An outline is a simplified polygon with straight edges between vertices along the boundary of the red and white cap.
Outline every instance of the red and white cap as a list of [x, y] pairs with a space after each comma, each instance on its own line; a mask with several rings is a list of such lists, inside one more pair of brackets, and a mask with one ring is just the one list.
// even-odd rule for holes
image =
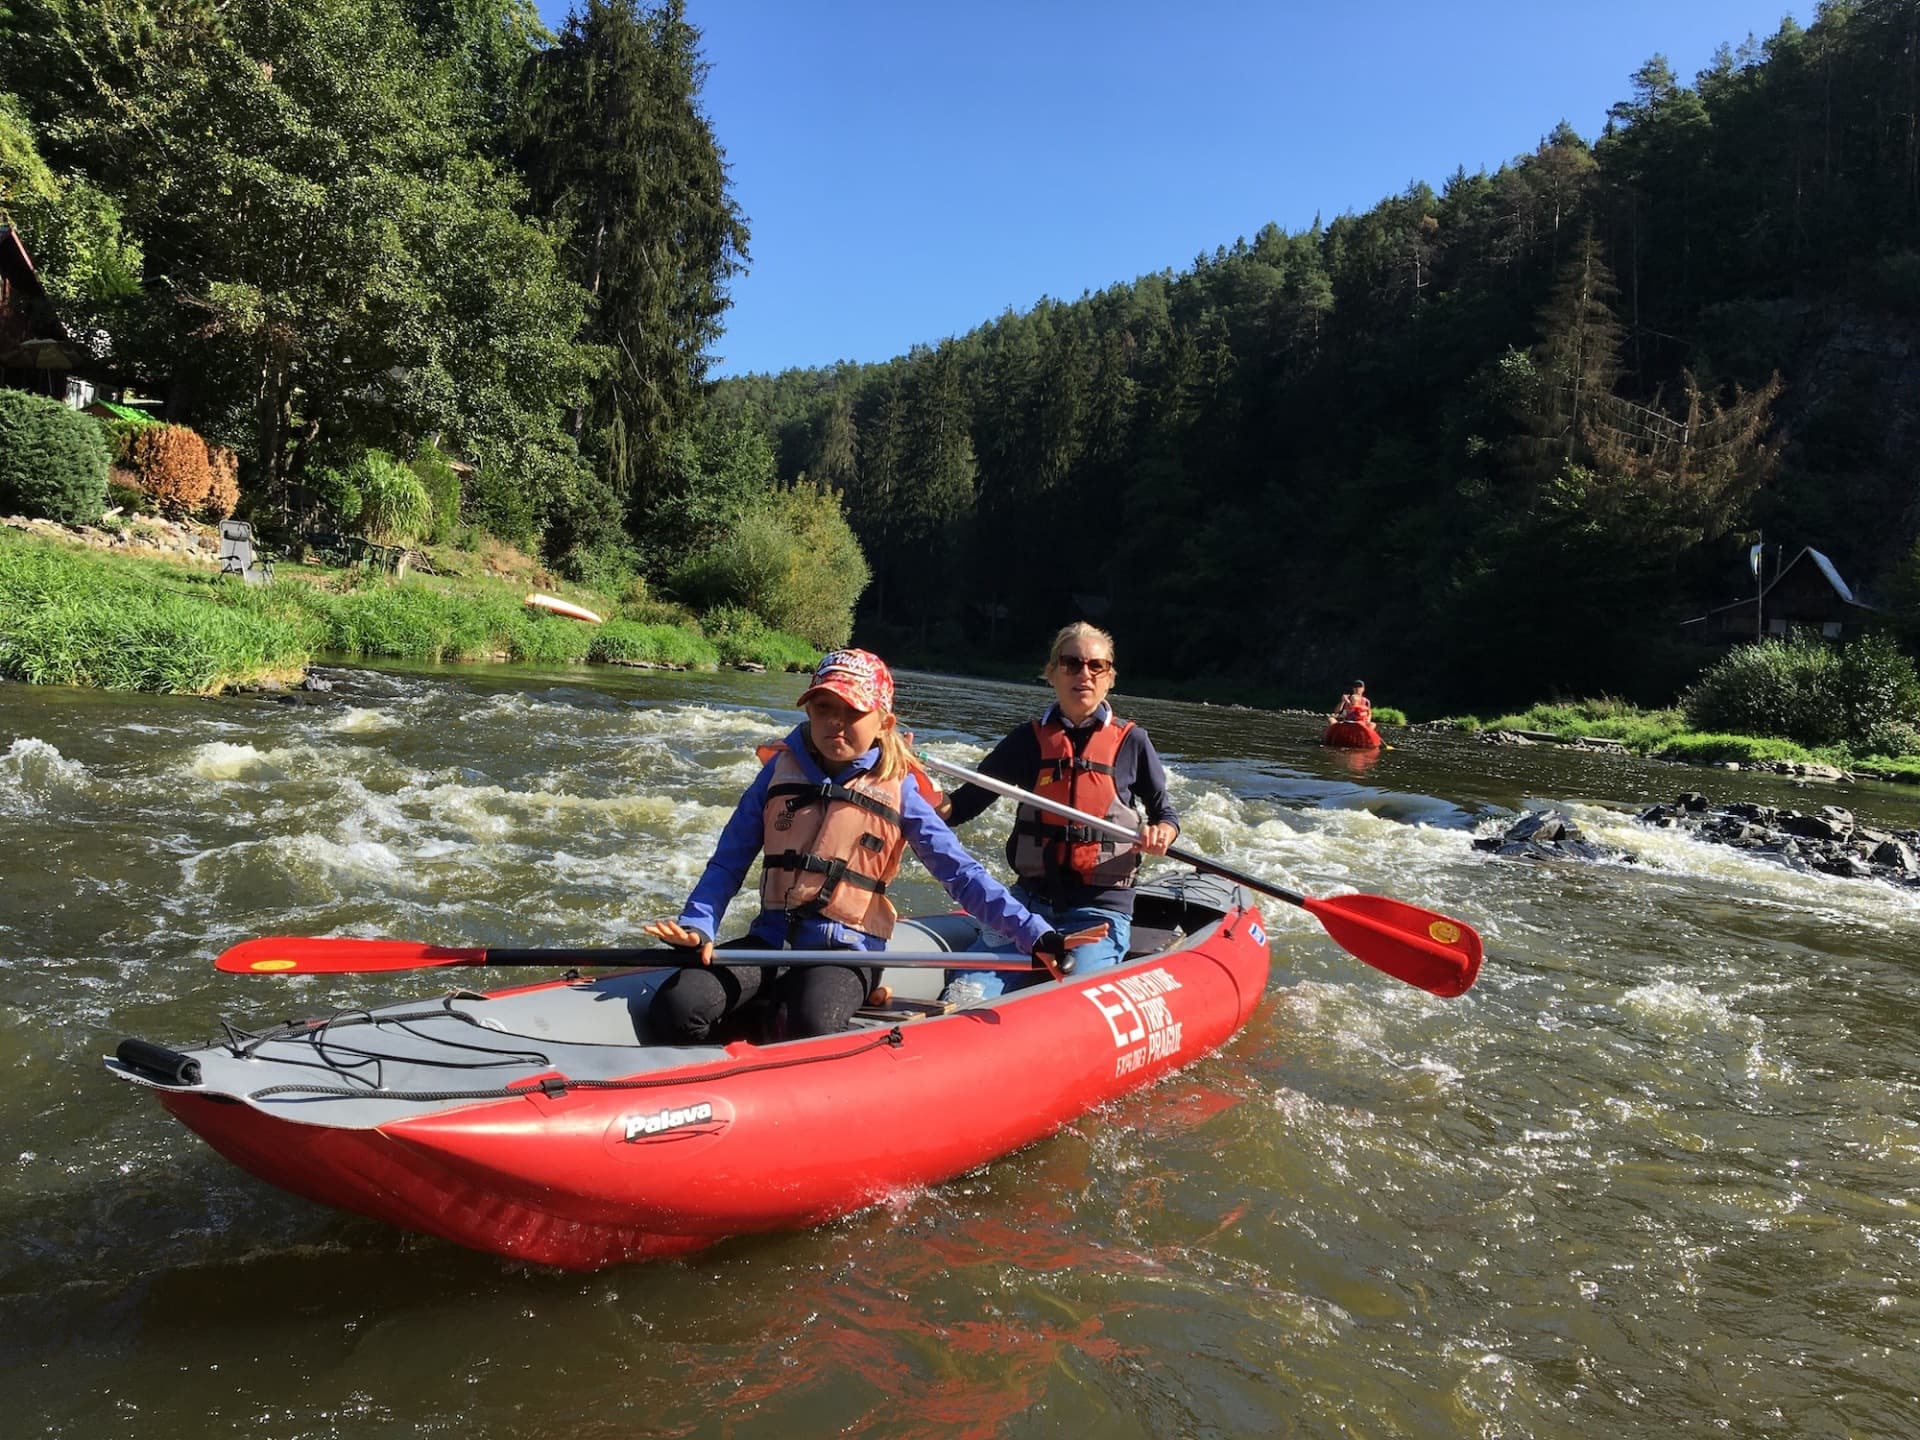
[[895, 686], [889, 668], [878, 656], [862, 649], [842, 649], [828, 652], [816, 666], [810, 687], [799, 697], [798, 704], [804, 706], [810, 698], [822, 692], [831, 692], [862, 713], [876, 711], [891, 713]]

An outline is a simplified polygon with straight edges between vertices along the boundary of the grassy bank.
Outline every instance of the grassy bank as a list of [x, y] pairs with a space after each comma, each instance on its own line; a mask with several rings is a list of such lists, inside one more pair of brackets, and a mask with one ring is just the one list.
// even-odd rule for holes
[[1601, 699], [1535, 705], [1526, 711], [1485, 719], [1469, 715], [1448, 717], [1443, 722], [1465, 731], [1506, 730], [1543, 732], [1570, 741], [1587, 738], [1613, 740], [1634, 753], [1652, 758], [1707, 765], [1733, 763], [1762, 766], [1778, 762], [1828, 765], [1891, 780], [1920, 784], [1920, 756], [1857, 754], [1845, 746], [1808, 747], [1786, 739], [1688, 730], [1685, 715], [1678, 709], [1643, 710], [1624, 701]]
[[104, 553], [0, 530], [0, 677], [46, 684], [206, 694], [237, 686], [294, 681], [317, 656], [424, 661], [513, 662], [555, 665], [593, 661], [712, 669], [722, 664], [757, 663], [772, 669], [805, 669], [819, 653], [796, 637], [734, 622], [709, 637], [690, 616], [660, 617], [669, 607], [642, 603], [643, 617], [625, 614], [618, 599], [575, 591], [568, 596], [611, 618], [600, 627], [532, 612], [523, 603], [526, 579], [509, 575], [414, 575], [398, 580], [357, 570], [330, 570], [282, 565], [272, 586], [254, 587], [191, 566]]

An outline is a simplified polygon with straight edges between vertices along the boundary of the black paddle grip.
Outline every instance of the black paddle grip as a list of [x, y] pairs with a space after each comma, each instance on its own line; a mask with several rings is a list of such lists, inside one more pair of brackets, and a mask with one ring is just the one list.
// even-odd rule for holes
[[116, 1050], [116, 1058], [129, 1069], [144, 1078], [173, 1087], [195, 1086], [201, 1082], [202, 1074], [200, 1063], [191, 1057], [161, 1045], [135, 1038], [122, 1039]]

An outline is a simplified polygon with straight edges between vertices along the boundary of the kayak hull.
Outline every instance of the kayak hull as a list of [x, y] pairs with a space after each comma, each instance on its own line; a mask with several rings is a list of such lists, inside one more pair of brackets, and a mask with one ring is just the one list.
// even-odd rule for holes
[[1322, 745], [1330, 747], [1348, 749], [1376, 749], [1383, 744], [1382, 735], [1369, 723], [1354, 721], [1329, 723], [1323, 732]]
[[[803, 1228], [959, 1175], [1049, 1135], [1092, 1108], [1155, 1081], [1224, 1044], [1248, 1019], [1264, 991], [1270, 960], [1259, 914], [1240, 892], [1216, 919], [1161, 953], [947, 1014], [925, 1007], [893, 1022], [866, 1012], [852, 1031], [805, 1040], [666, 1051], [632, 1044], [626, 1056], [551, 1057], [529, 1043], [542, 1027], [523, 1017], [549, 1015], [552, 1033], [575, 1005], [621, 999], [640, 1009], [664, 972], [635, 972], [444, 1000], [468, 1046], [477, 1024], [488, 1041], [522, 1057], [522, 1073], [480, 1097], [415, 1101], [396, 1086], [362, 1095], [330, 1095], [310, 1078], [238, 1092], [216, 1047], [192, 1053], [208, 1066], [202, 1084], [152, 1086], [167, 1109], [232, 1162], [275, 1185], [318, 1202], [515, 1259], [574, 1269], [686, 1254], [730, 1235]], [[402, 1006], [410, 1037], [432, 1031], [415, 1002]], [[579, 1077], [598, 1064], [604, 1078]]]

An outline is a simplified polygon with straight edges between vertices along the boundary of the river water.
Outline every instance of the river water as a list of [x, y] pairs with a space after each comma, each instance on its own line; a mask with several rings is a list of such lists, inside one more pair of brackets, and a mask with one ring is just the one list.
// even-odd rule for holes
[[[379, 933], [460, 944], [631, 943], [638, 922], [675, 911], [754, 764], [752, 746], [791, 724], [795, 677], [503, 671], [345, 672], [326, 703], [178, 699], [0, 686], [0, 1156], [0, 1435], [185, 1437], [1082, 1436], [1910, 1436], [1920, 1430], [1919, 893], [1821, 877], [1633, 823], [1636, 808], [1686, 789], [1806, 808], [1839, 802], [1880, 825], [1920, 825], [1920, 795], [1887, 786], [1826, 787], [1414, 733], [1371, 760], [1321, 751], [1310, 720], [1231, 708], [1129, 703], [1168, 757], [1189, 847], [1310, 893], [1371, 890], [1465, 918], [1483, 932], [1489, 959], [1468, 996], [1443, 1002], [1348, 957], [1301, 911], [1268, 906], [1276, 970], [1264, 1005], [1228, 1048], [986, 1170], [816, 1231], [731, 1241], [694, 1258], [579, 1276], [520, 1266], [309, 1205], [239, 1173], [98, 1063], [124, 1035], [198, 1042], [225, 1016], [258, 1022], [444, 989], [444, 976], [229, 977], [211, 969], [214, 953], [256, 933]], [[943, 755], [972, 758], [1046, 698], [1041, 689], [905, 674], [900, 708]], [[1551, 800], [1636, 863], [1537, 865], [1490, 859], [1469, 844], [1518, 810]], [[883, 1096], [848, 1124], [938, 1125], [939, 1115], [889, 1115]], [[1005, 806], [965, 832], [977, 851], [997, 856]], [[907, 901], [946, 908], [922, 874]]]

